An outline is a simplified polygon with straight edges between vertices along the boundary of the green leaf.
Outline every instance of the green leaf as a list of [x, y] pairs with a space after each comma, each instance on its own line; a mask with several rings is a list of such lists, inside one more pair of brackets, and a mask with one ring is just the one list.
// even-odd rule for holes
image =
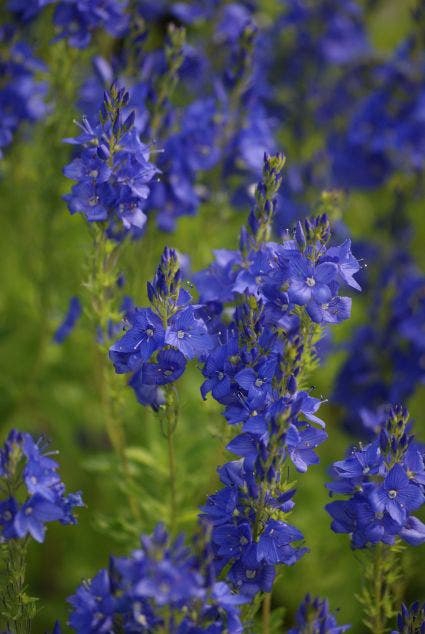
[[125, 452], [128, 459], [148, 467], [164, 477], [168, 477], [168, 471], [166, 467], [158, 460], [158, 456], [140, 447], [128, 447]]

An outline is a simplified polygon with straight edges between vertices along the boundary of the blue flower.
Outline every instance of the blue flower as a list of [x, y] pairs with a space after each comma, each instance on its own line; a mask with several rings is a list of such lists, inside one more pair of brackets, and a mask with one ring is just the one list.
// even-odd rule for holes
[[338, 272], [337, 266], [330, 262], [324, 262], [314, 267], [302, 254], [295, 254], [289, 260], [289, 265], [291, 273], [291, 282], [289, 290], [289, 296], [291, 300], [300, 305], [305, 305], [312, 319], [316, 321], [317, 311], [320, 311], [322, 305], [330, 301], [333, 295], [330, 288], [330, 283], [336, 279]]
[[248, 522], [236, 526], [232, 524], [225, 524], [215, 527], [212, 536], [213, 541], [217, 548], [216, 550], [218, 557], [223, 558], [230, 559], [234, 557], [240, 557], [247, 546], [252, 543], [252, 532]]
[[286, 437], [287, 450], [291, 459], [298, 471], [302, 472], [306, 472], [308, 467], [313, 464], [317, 464], [319, 460], [318, 456], [314, 453], [314, 448], [323, 443], [327, 436], [326, 432], [314, 428], [308, 425], [298, 430], [294, 425], [290, 425]]
[[425, 497], [419, 486], [410, 480], [401, 465], [395, 464], [388, 473], [381, 487], [373, 491], [370, 497], [372, 503], [374, 507], [378, 512], [387, 511], [392, 518], [399, 524], [403, 524], [405, 521], [409, 512], [418, 509], [425, 501]]
[[44, 523], [63, 519], [64, 515], [63, 509], [55, 503], [45, 499], [42, 495], [37, 493], [27, 500], [22, 506], [16, 514], [14, 521], [14, 527], [19, 538], [22, 538], [29, 534], [38, 542], [44, 542], [45, 528]]
[[201, 509], [203, 513], [202, 517], [215, 524], [226, 524], [231, 521], [236, 507], [237, 499], [237, 492], [231, 488], [225, 488], [208, 497], [207, 502]]
[[303, 536], [299, 530], [281, 521], [271, 519], [266, 524], [258, 542], [257, 555], [259, 561], [264, 561], [269, 564], [279, 564], [292, 565], [308, 550], [305, 548], [294, 548], [290, 543], [302, 540]]
[[123, 337], [113, 344], [110, 349], [109, 355], [117, 373], [126, 373], [139, 369], [144, 362], [149, 360], [154, 352], [163, 346], [165, 339], [165, 332], [160, 318], [150, 309], [136, 309], [131, 313], [130, 318], [131, 328], [125, 333]]
[[272, 379], [274, 378], [277, 365], [277, 359], [273, 357], [259, 364], [254, 368], [247, 367], [241, 370], [235, 375], [235, 379], [239, 386], [248, 392], [248, 399], [257, 399], [257, 403], [263, 401], [272, 389]]
[[176, 381], [183, 373], [186, 367], [186, 360], [182, 353], [177, 350], [171, 349], [160, 350], [157, 356], [156, 363], [144, 364], [141, 371], [143, 383], [147, 385], [163, 385]]
[[254, 556], [247, 564], [242, 560], [238, 560], [232, 567], [229, 572], [229, 578], [240, 594], [249, 597], [253, 597], [260, 592], [270, 592], [272, 588], [275, 575], [275, 567], [264, 562], [259, 563]]
[[179, 350], [187, 359], [192, 359], [201, 356], [213, 347], [213, 341], [203, 321], [196, 318], [193, 307], [188, 307], [171, 318], [165, 334], [165, 343], [173, 346]]

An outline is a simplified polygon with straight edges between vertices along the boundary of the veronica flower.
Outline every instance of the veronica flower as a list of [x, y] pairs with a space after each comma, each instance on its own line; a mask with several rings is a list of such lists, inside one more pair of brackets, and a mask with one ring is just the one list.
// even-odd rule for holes
[[109, 355], [117, 373], [134, 373], [129, 382], [133, 388], [140, 403], [152, 406], [156, 411], [165, 400], [160, 387], [174, 382], [184, 373], [187, 360], [204, 355], [213, 345], [214, 339], [208, 332], [205, 322], [198, 313], [198, 306], [191, 304], [191, 296], [181, 285], [181, 271], [177, 252], [165, 247], [160, 264], [152, 281], [148, 283], [147, 288], [151, 308], [136, 308], [131, 310], [127, 319], [129, 327], [125, 334], [110, 347]]
[[194, 309], [189, 307], [174, 316], [170, 321], [165, 337], [165, 342], [175, 347], [183, 353], [186, 358], [191, 359], [200, 356], [212, 347], [212, 341], [210, 336], [203, 321], [195, 317]]

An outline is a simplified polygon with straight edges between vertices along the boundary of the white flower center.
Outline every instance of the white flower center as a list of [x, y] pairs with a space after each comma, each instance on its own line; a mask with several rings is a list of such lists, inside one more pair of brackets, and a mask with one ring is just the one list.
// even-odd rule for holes
[[315, 286], [316, 282], [314, 278], [310, 276], [308, 277], [307, 277], [305, 281], [306, 281], [307, 286], [311, 287]]

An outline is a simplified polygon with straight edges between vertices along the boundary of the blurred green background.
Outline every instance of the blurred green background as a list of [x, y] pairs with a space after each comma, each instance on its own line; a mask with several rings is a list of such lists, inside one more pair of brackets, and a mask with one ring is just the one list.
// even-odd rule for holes
[[[69, 181], [62, 176], [62, 168], [69, 160], [70, 150], [60, 139], [75, 134], [73, 98], [93, 50], [71, 55], [62, 42], [46, 46], [43, 53], [51, 68], [57, 106], [51, 116], [31, 130], [23, 130], [0, 165], [0, 197], [2, 210], [0, 323], [1, 367], [0, 398], [2, 437], [13, 427], [37, 433], [46, 433], [60, 452], [61, 473], [69, 491], [82, 490], [87, 507], [80, 510], [77, 527], [50, 526], [45, 543], [30, 546], [29, 592], [41, 598], [41, 607], [34, 630], [39, 633], [52, 626], [56, 617], [66, 623], [67, 607], [65, 601], [81, 581], [107, 564], [109, 553], [124, 554], [129, 547], [113, 537], [113, 521], [124, 505], [99, 406], [99, 366], [94, 333], [84, 317], [64, 345], [52, 343], [52, 335], [59, 324], [72, 295], [84, 295], [82, 288], [91, 240], [83, 217], [71, 217], [61, 197], [69, 188]], [[307, 591], [328, 598], [333, 609], [340, 609], [339, 623], [352, 623], [354, 633], [365, 631], [355, 596], [361, 584], [361, 566], [355, 553], [349, 550], [348, 537], [331, 533], [329, 519], [323, 508], [328, 499], [325, 485], [329, 463], [342, 457], [349, 441], [340, 426], [340, 411], [330, 403], [323, 407], [323, 417], [328, 423], [329, 440], [320, 449], [321, 464], [300, 477], [292, 522], [303, 531], [310, 551], [294, 568], [286, 569], [273, 594], [273, 605], [284, 605], [287, 610], [286, 623], [291, 623], [293, 613]], [[180, 419], [176, 436], [180, 528], [190, 532], [195, 525], [197, 508], [216, 487], [215, 467], [224, 461], [223, 440], [227, 432], [218, 405], [210, 397], [203, 403], [199, 393], [202, 376], [194, 363], [179, 382]], [[139, 306], [145, 303], [145, 282], [152, 277], [163, 247], [167, 244], [190, 256], [193, 271], [208, 265], [213, 248], [235, 248], [240, 226], [245, 222], [246, 214], [231, 209], [218, 199], [203, 205], [197, 217], [180, 219], [175, 234], [160, 234], [151, 220], [145, 238], [128, 246], [121, 266], [127, 280], [126, 291]], [[124, 388], [123, 414], [129, 446], [145, 449], [136, 455], [139, 494], [145, 505], [142, 531], [148, 533], [166, 510], [167, 484], [166, 445], [156, 415], [137, 404], [130, 388]], [[348, 196], [344, 202], [344, 220], [355, 238], [376, 236], [376, 219], [386, 213], [386, 191]], [[410, 3], [388, 0], [373, 14], [369, 27], [375, 44], [382, 52], [391, 50], [407, 31]], [[406, 600], [425, 598], [425, 546], [409, 550], [405, 563]], [[413, 201], [408, 210], [414, 227], [413, 251], [419, 266], [425, 271], [425, 218], [422, 201]], [[325, 365], [310, 379], [317, 395], [330, 395], [333, 379], [345, 355], [342, 351], [326, 360]], [[334, 329], [336, 342], [347, 340], [356, 324], [364, 319], [365, 299], [358, 295], [353, 298], [353, 319]], [[408, 406], [416, 423], [416, 434], [425, 441], [423, 418], [425, 390], [420, 386]]]

